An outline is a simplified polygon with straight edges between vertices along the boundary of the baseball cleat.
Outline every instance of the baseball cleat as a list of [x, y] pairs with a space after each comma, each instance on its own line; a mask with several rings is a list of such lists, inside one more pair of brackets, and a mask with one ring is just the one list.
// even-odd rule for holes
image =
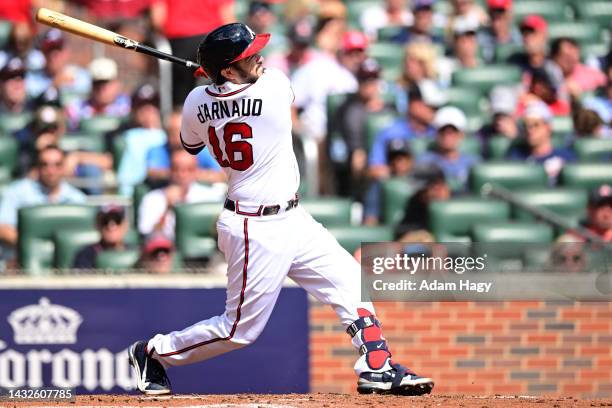
[[373, 372], [366, 372], [361, 374], [358, 380], [357, 391], [361, 394], [389, 394], [409, 396], [418, 396], [430, 393], [434, 387], [434, 383], [431, 378], [421, 377], [410, 370], [398, 364], [392, 364], [393, 369], [381, 373]]
[[163, 367], [159, 362], [148, 355], [145, 350], [146, 343], [142, 341], [138, 341], [130, 346], [128, 352], [130, 365], [136, 370], [137, 386], [138, 390], [147, 395], [162, 395], [171, 393], [170, 382]]

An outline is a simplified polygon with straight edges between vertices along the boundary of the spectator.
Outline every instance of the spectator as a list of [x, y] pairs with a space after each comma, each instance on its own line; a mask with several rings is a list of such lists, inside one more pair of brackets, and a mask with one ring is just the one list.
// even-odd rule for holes
[[419, 231], [428, 231], [428, 210], [429, 204], [433, 201], [447, 201], [451, 196], [451, 191], [445, 177], [444, 172], [435, 165], [425, 169], [421, 173], [414, 176], [421, 180], [423, 186], [407, 201], [404, 211], [404, 216], [402, 220], [398, 225], [396, 229], [396, 236], [402, 236], [408, 233]]
[[18, 114], [31, 111], [31, 105], [27, 99], [25, 84], [25, 78], [26, 70], [25, 65], [22, 59], [18, 57], [14, 57], [9, 59], [5, 65], [0, 70], [0, 113], [5, 114]]
[[152, 234], [147, 240], [144, 246], [138, 265], [139, 268], [141, 268], [150, 273], [157, 274], [167, 274], [172, 272], [175, 265], [175, 248], [173, 242], [162, 234]]
[[177, 150], [172, 153], [171, 162], [170, 183], [167, 187], [151, 191], [144, 196], [139, 208], [138, 231], [145, 236], [155, 232], [160, 232], [170, 239], [174, 239], [175, 233], [175, 218], [173, 209], [177, 204], [200, 202], [221, 202], [225, 193], [214, 188], [196, 183], [197, 173], [197, 158], [182, 150]]
[[281, 70], [288, 76], [292, 76], [295, 71], [316, 58], [319, 54], [312, 46], [314, 34], [314, 28], [308, 18], [303, 18], [290, 25], [288, 29], [287, 37], [289, 44], [289, 49], [287, 53], [273, 53], [266, 57], [264, 64], [269, 67], [275, 67]]
[[501, 136], [515, 141], [519, 134], [519, 129], [515, 118], [513, 115], [517, 107], [518, 96], [514, 87], [504, 86], [497, 86], [492, 91], [490, 95], [490, 102], [492, 117], [491, 123], [487, 123], [478, 131], [477, 135], [483, 147], [483, 156], [488, 158], [492, 154], [488, 149], [488, 144], [491, 138], [495, 136]]
[[147, 154], [150, 149], [161, 146], [167, 143], [167, 136], [162, 127], [159, 106], [159, 95], [152, 85], [146, 84], [137, 88], [132, 95], [132, 126], [121, 135], [125, 143], [125, 148], [119, 162], [117, 176], [119, 184], [120, 193], [128, 196], [132, 194], [134, 186], [145, 181], [147, 173]]
[[378, 4], [365, 9], [361, 15], [360, 24], [366, 34], [373, 40], [377, 39], [378, 30], [384, 27], [391, 26], [408, 26], [412, 24], [413, 20], [412, 14], [406, 6], [406, 0], [385, 0], [384, 4]]
[[41, 51], [32, 47], [34, 36], [34, 26], [30, 22], [20, 21], [14, 22], [11, 28], [9, 39], [5, 49], [0, 50], [0, 66], [4, 66], [10, 58], [17, 57], [22, 59], [28, 71], [43, 69], [45, 62], [45, 58]]
[[482, 56], [485, 62], [492, 63], [495, 59], [495, 51], [498, 46], [503, 45], [515, 45], [520, 46], [521, 42], [521, 36], [519, 31], [515, 28], [512, 18], [512, 0], [487, 0], [487, 5], [490, 22], [489, 26], [483, 28], [478, 34], [478, 39], [480, 46]]
[[520, 29], [524, 51], [514, 54], [509, 58], [509, 62], [519, 66], [525, 72], [530, 72], [545, 65], [546, 59], [548, 35], [547, 31], [548, 25], [545, 19], [537, 15], [528, 15], [520, 22]]
[[[166, 129], [168, 134], [168, 142], [164, 145], [152, 147], [147, 153], [146, 161], [147, 169], [147, 183], [152, 186], [157, 187], [168, 182], [170, 174], [170, 157], [172, 152], [183, 149], [180, 138], [181, 120], [181, 111], [175, 110], [168, 117]], [[197, 155], [198, 171], [197, 180], [206, 183], [224, 182], [227, 178], [219, 165], [206, 148]]]
[[123, 207], [112, 205], [107, 206], [101, 207], [96, 217], [96, 227], [100, 234], [100, 238], [99, 242], [86, 246], [77, 252], [73, 264], [73, 268], [78, 269], [94, 269], [96, 266], [96, 259], [99, 253], [106, 250], [122, 251], [128, 248], [124, 241], [129, 228], [129, 224]]
[[576, 237], [571, 234], [563, 234], [557, 238], [552, 248], [548, 262], [546, 266], [547, 269], [555, 272], [569, 272], [574, 273], [587, 272], [589, 265], [587, 253], [585, 250], [585, 244]]
[[512, 160], [518, 160], [537, 163], [543, 165], [549, 178], [550, 184], [555, 184], [558, 175], [565, 163], [575, 160], [575, 155], [573, 151], [565, 147], [561, 148], [553, 146], [552, 139], [552, 129], [551, 124], [553, 116], [551, 111], [546, 104], [539, 102], [533, 102], [527, 106], [522, 116], [525, 132], [525, 144], [513, 147], [508, 154], [508, 158]]
[[0, 205], [0, 241], [12, 247], [16, 245], [18, 236], [17, 231], [17, 212], [21, 208], [42, 204], [58, 204], [81, 203], [85, 202], [85, 195], [81, 192], [64, 181], [65, 167], [65, 153], [56, 146], [51, 145], [44, 148], [37, 153], [36, 170], [32, 176], [12, 182], [3, 193]]
[[430, 82], [427, 86], [431, 88], [436, 86], [438, 78], [437, 65], [437, 56], [435, 48], [429, 44], [424, 42], [416, 42], [406, 45], [403, 69], [402, 75], [398, 81], [399, 87], [397, 90], [396, 102], [398, 111], [402, 114], [406, 112], [408, 102], [407, 98], [408, 94], [407, 91], [411, 86], [420, 85], [426, 82]]
[[[191, 60], [195, 57], [195, 51], [207, 33], [219, 26], [235, 21], [234, 8], [234, 0], [183, 0], [179, 1], [163, 0], [153, 0], [150, 7], [152, 24], [154, 29], [159, 32], [169, 40], [173, 55]], [[174, 106], [181, 105], [188, 94], [196, 85], [196, 80], [193, 76], [185, 72], [185, 67], [173, 64], [172, 69], [172, 100]]]
[[478, 55], [479, 51], [479, 46], [476, 38], [476, 34], [478, 30], [478, 22], [473, 18], [459, 16], [455, 19], [453, 24], [452, 51], [452, 56], [442, 59], [439, 64], [439, 71], [440, 83], [444, 86], [449, 86], [451, 82], [452, 73], [457, 70], [462, 69], [472, 69], [482, 64]]
[[574, 113], [574, 127], [578, 137], [587, 136], [601, 138], [612, 138], [612, 110], [602, 98], [589, 97], [585, 99]]
[[396, 139], [409, 140], [420, 137], [434, 137], [435, 131], [431, 124], [435, 114], [435, 108], [440, 101], [436, 98], [440, 97], [435, 91], [425, 86], [420, 87], [414, 86], [409, 91], [409, 100], [406, 118], [401, 118], [397, 120], [388, 127], [383, 129], [376, 137], [369, 156], [369, 163], [368, 174], [370, 178], [377, 179], [383, 179], [389, 177], [389, 169], [385, 154], [388, 145], [390, 141]]
[[592, 91], [606, 83], [606, 77], [602, 72], [596, 69], [588, 67], [580, 62], [580, 45], [574, 40], [567, 37], [556, 38], [552, 43], [550, 52], [552, 61], [559, 67], [565, 81], [571, 81], [577, 88], [580, 92], [588, 92]]
[[480, 5], [475, 3], [474, 0], [451, 0], [452, 9], [452, 13], [448, 20], [448, 26], [453, 33], [455, 26], [456, 19], [467, 19], [475, 22], [477, 26], [485, 26], [489, 24], [488, 15]]
[[555, 116], [564, 116], [569, 115], [571, 110], [569, 103], [565, 100], [560, 98], [559, 91], [562, 81], [559, 71], [554, 68], [554, 66], [548, 64], [543, 68], [537, 68], [532, 71], [530, 77], [528, 91], [521, 97], [517, 107], [517, 116], [521, 116], [526, 106], [534, 102], [544, 102]]
[[612, 242], [612, 187], [608, 185], [603, 185], [591, 192], [589, 199], [587, 220], [585, 224], [586, 228], [606, 242]]
[[84, 119], [89, 119], [98, 116], [109, 116], [122, 118], [127, 116], [130, 111], [130, 101], [128, 96], [121, 92], [121, 84], [118, 78], [118, 68], [116, 62], [111, 59], [105, 58], [99, 58], [92, 61], [89, 66], [92, 82], [92, 88], [88, 100], [75, 102], [67, 107], [67, 114], [69, 122], [69, 128], [73, 130], [78, 129], [81, 121]]
[[410, 26], [401, 30], [398, 35], [391, 38], [391, 41], [407, 44], [420, 42], [424, 42], [429, 44], [444, 45], [444, 37], [434, 32], [434, 15], [433, 6], [435, 0], [412, 0], [413, 24]]
[[[386, 160], [389, 165], [389, 176], [397, 178], [402, 177], [407, 177], [411, 174], [413, 166], [413, 157], [407, 140], [401, 139], [394, 139], [389, 141], [387, 148]], [[381, 214], [382, 184], [382, 180], [373, 180], [368, 189], [364, 201], [364, 225], [374, 225], [378, 224]]]
[[257, 34], [261, 34], [270, 32], [270, 29], [276, 21], [276, 15], [272, 12], [270, 3], [266, 1], [256, 0], [252, 0], [249, 4], [247, 19], [247, 25]]
[[479, 161], [478, 157], [460, 152], [460, 146], [464, 137], [464, 133], [467, 123], [466, 117], [462, 111], [455, 107], [449, 106], [437, 111], [434, 119], [433, 124], [437, 132], [435, 144], [433, 150], [425, 153], [419, 157], [416, 163], [418, 167], [428, 167], [436, 165], [440, 167], [444, 173], [446, 179], [453, 190], [458, 191], [462, 191], [466, 189], [469, 174], [471, 167]]
[[45, 33], [42, 39], [40, 47], [45, 59], [45, 63], [42, 69], [30, 72], [26, 77], [26, 87], [28, 94], [32, 97], [36, 98], [51, 87], [55, 87], [61, 92], [67, 91], [85, 95], [91, 90], [91, 78], [87, 71], [80, 67], [70, 63], [70, 47], [66, 46], [64, 37], [61, 30], [57, 29], [51, 29]]
[[386, 107], [381, 95], [381, 83], [380, 79], [381, 69], [377, 62], [372, 59], [367, 59], [362, 64], [357, 74], [359, 85], [357, 93], [350, 95], [338, 109], [332, 125], [333, 131], [338, 130], [344, 144], [343, 150], [347, 151], [349, 157], [335, 157], [332, 146], [330, 156], [334, 162], [339, 163], [338, 167], [337, 188], [339, 195], [360, 197], [364, 175], [367, 165], [367, 137], [365, 133], [367, 116], [371, 113], [378, 113], [384, 111]]

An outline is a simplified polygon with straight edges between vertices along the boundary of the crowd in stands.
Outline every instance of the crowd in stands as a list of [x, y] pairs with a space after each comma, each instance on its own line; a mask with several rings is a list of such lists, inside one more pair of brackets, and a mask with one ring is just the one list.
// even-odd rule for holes
[[[518, 194], [526, 187], [584, 197], [581, 207], [563, 215], [577, 228], [564, 230], [555, 225], [552, 241], [612, 240], [612, 50], [612, 4], [602, 0], [567, 0], [558, 2], [513, 0], [198, 0], [114, 0], [118, 7], [103, 7], [95, 2], [64, 2], [64, 8], [111, 27], [141, 24], [146, 42], [160, 36], [167, 39], [174, 55], [193, 60], [200, 40], [214, 27], [232, 21], [245, 21], [256, 33], [271, 32], [273, 37], [264, 51], [265, 66], [283, 71], [290, 79], [295, 96], [293, 113], [296, 150], [311, 143], [316, 148], [300, 161], [316, 158], [315, 184], [302, 183], [300, 193], [305, 197], [327, 197], [362, 205], [361, 226], [388, 228], [394, 238], [428, 236], [427, 242], [444, 238], [432, 225], [430, 204], [477, 196], [482, 183], [478, 177], [489, 164], [503, 163], [509, 165], [501, 176], [483, 175]], [[20, 209], [45, 204], [104, 203], [91, 218], [90, 229], [98, 231], [72, 255], [74, 269], [105, 267], [97, 255], [115, 251], [135, 253], [125, 263], [165, 274], [188, 258], [177, 234], [176, 208], [196, 203], [217, 203], [220, 211], [227, 190], [225, 174], [206, 148], [195, 157], [184, 152], [180, 142], [181, 105], [188, 92], [198, 83], [183, 67], [173, 66], [171, 89], [161, 89], [156, 76], [143, 71], [137, 84], [126, 82], [122, 63], [97, 51], [83, 64], [82, 51], [68, 34], [32, 22], [37, 0], [0, 4], [0, 269], [24, 265], [19, 234]], [[503, 181], [515, 177], [513, 163], [535, 171], [523, 181]], [[171, 93], [172, 111], [161, 110], [161, 95]], [[544, 200], [533, 204], [553, 209], [565, 204]], [[594, 174], [571, 178], [589, 163]], [[582, 3], [598, 3], [597, 16]], [[521, 221], [514, 212], [499, 221]], [[211, 258], [208, 250], [196, 261]], [[303, 170], [304, 180], [314, 177]]]

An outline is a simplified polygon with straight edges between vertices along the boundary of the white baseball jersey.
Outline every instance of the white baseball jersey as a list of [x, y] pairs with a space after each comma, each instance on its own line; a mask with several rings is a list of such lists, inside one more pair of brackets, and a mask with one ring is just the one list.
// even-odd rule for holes
[[183, 144], [187, 150], [196, 150], [205, 145], [223, 168], [228, 176], [228, 197], [233, 200], [253, 204], [272, 204], [283, 203], [293, 198], [299, 186], [299, 174], [297, 162], [292, 146], [291, 123], [291, 106], [293, 95], [288, 78], [279, 70], [268, 68], [256, 82], [251, 84], [235, 84], [228, 82], [222, 85], [197, 86], [187, 97], [183, 109], [181, 136]]

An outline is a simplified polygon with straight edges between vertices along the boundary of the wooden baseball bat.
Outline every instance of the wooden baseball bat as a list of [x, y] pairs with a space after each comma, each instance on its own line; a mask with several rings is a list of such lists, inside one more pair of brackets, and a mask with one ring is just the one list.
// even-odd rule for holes
[[36, 20], [41, 23], [53, 27], [87, 38], [110, 45], [131, 50], [175, 63], [194, 70], [200, 67], [197, 63], [163, 52], [155, 48], [144, 45], [106, 29], [46, 8], [39, 8], [36, 14]]

